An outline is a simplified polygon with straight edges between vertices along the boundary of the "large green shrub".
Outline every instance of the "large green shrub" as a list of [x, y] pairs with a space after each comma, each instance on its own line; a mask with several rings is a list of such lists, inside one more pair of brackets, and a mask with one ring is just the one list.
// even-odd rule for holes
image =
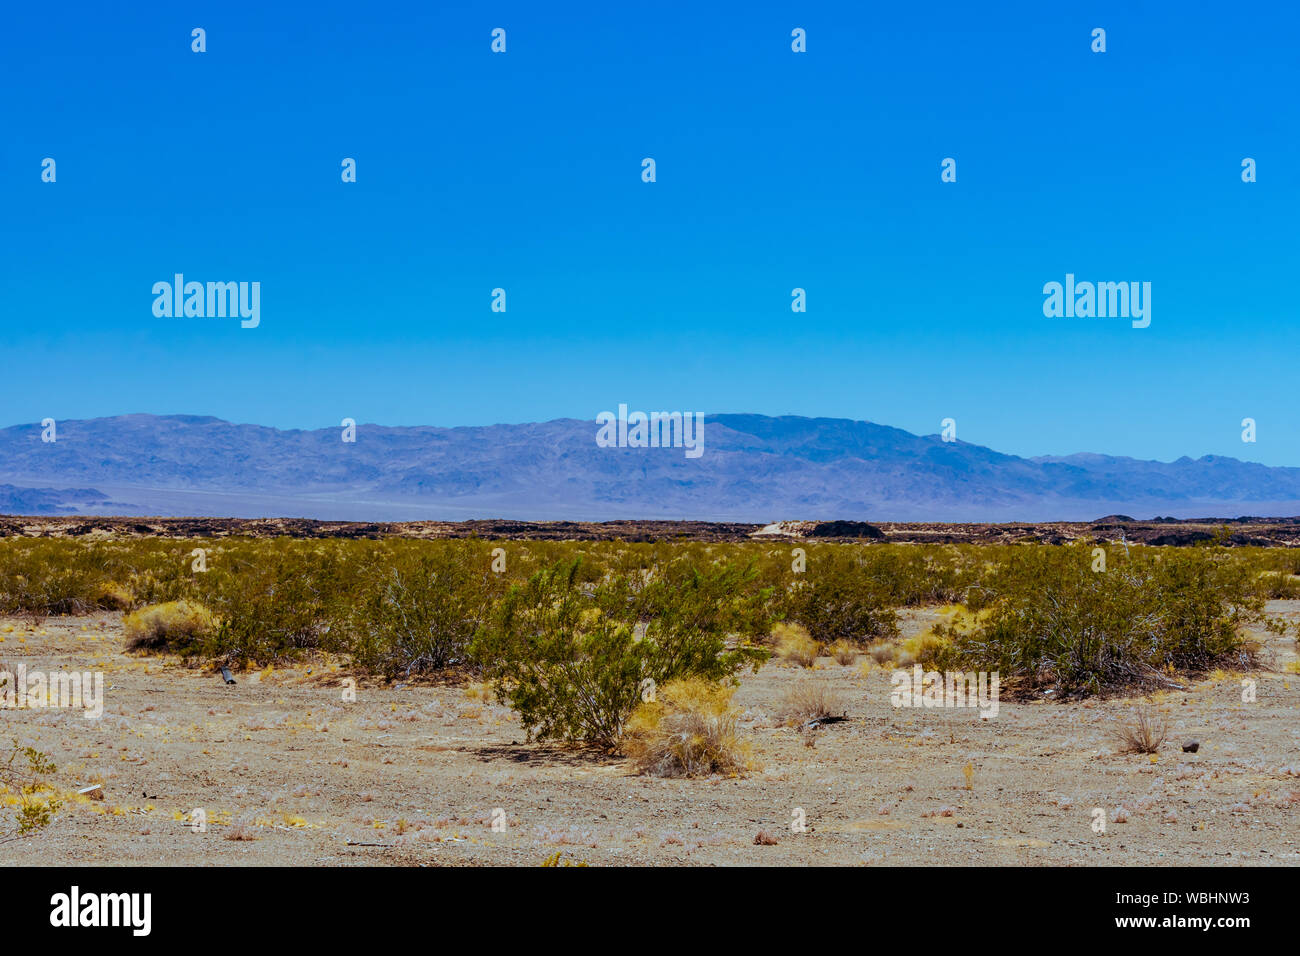
[[291, 549], [267, 549], [251, 559], [229, 555], [211, 564], [210, 571], [195, 576], [194, 589], [219, 621], [215, 634], [197, 650], [223, 663], [238, 665], [271, 663], [291, 659], [310, 651], [346, 648], [342, 624], [348, 613], [353, 577], [343, 556], [335, 550], [299, 547]]
[[1019, 547], [1009, 563], [992, 576], [990, 604], [974, 628], [946, 628], [951, 644], [941, 654], [936, 666], [1001, 672], [1003, 679], [1019, 678], [1030, 688], [1051, 685], [1066, 695], [1094, 693], [1125, 686], [1168, 683], [1173, 671], [1194, 671], [1221, 664], [1250, 664], [1254, 650], [1240, 629], [1249, 622], [1264, 622], [1263, 600], [1256, 592], [1249, 568], [1222, 551], [1190, 549], [1157, 553], [1135, 549], [1129, 554], [1111, 547], [1109, 569], [1096, 572], [1090, 545], [1057, 548]]
[[539, 572], [504, 596], [491, 622], [475, 640], [474, 653], [497, 688], [498, 697], [518, 711], [532, 738], [575, 740], [613, 747], [632, 711], [650, 689], [681, 677], [698, 677], [715, 682], [732, 676], [745, 664], [762, 662], [766, 654], [749, 644], [727, 642], [728, 636], [760, 629], [763, 597], [749, 572], [728, 567], [706, 571], [688, 571], [679, 567], [652, 573], [610, 578], [594, 585], [580, 583], [580, 560], [571, 560]]
[[789, 589], [786, 602], [786, 618], [802, 625], [816, 641], [825, 644], [843, 641], [858, 645], [864, 645], [879, 639], [897, 636], [897, 617], [891, 606], [890, 592], [898, 587], [898, 581], [881, 572], [878, 559], [868, 561], [860, 548], [845, 549], [833, 545], [831, 550], [820, 550], [810, 556], [806, 572]]
[[351, 623], [350, 649], [358, 665], [391, 678], [435, 671], [464, 661], [473, 635], [486, 621], [493, 603], [493, 575], [484, 549], [452, 542], [414, 552], [409, 549], [379, 552], [365, 572], [365, 582], [355, 606], [356, 615]]

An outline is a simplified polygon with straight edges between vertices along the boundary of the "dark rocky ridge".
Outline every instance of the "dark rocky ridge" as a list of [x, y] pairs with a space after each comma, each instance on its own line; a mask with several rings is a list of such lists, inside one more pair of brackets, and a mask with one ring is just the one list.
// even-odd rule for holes
[[495, 540], [662, 541], [735, 542], [759, 539], [777, 546], [797, 541], [948, 543], [1067, 543], [1078, 540], [1104, 540], [1183, 547], [1219, 537], [1228, 545], [1300, 547], [1300, 517], [1268, 519], [1246, 518], [1114, 522], [984, 523], [879, 523], [880, 537], [870, 537], [859, 527], [849, 537], [829, 533], [844, 528], [841, 522], [811, 523], [807, 532], [799, 536], [755, 537], [765, 526], [760, 524], [656, 521], [572, 522], [540, 522], [498, 521], [373, 523], [316, 521], [307, 519], [160, 518], [55, 516], [47, 517], [0, 516], [0, 536], [125, 538], [149, 536], [177, 538], [233, 536], [319, 538], [479, 538]]

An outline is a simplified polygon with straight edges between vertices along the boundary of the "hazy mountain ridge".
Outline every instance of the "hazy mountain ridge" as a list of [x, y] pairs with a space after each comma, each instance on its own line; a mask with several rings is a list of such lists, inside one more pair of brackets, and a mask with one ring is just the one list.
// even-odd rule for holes
[[[447, 516], [607, 519], [641, 517], [768, 521], [777, 518], [911, 520], [1081, 520], [1109, 512], [1144, 514], [1293, 514], [1300, 511], [1300, 468], [1271, 467], [1219, 456], [1159, 462], [1089, 453], [1028, 459], [865, 421], [743, 414], [706, 416], [704, 455], [693, 460], [676, 449], [601, 448], [595, 443], [596, 423], [565, 418], [541, 423], [448, 428], [359, 425], [355, 444], [341, 441], [342, 429], [292, 430], [232, 423], [208, 416], [134, 414], [101, 419], [60, 421], [56, 443], [42, 443], [40, 425], [0, 428], [0, 479], [23, 491], [58, 486], [84, 513], [101, 513], [109, 503], [85, 492], [140, 502], [130, 514], [270, 515], [377, 520]], [[0, 497], [0, 509], [22, 511], [24, 496]]]
[[68, 488], [58, 489], [45, 487], [41, 488], [17, 487], [7, 484], [0, 484], [0, 513], [41, 515], [76, 514], [83, 507], [95, 508], [108, 503], [107, 496], [95, 489], [85, 488]]

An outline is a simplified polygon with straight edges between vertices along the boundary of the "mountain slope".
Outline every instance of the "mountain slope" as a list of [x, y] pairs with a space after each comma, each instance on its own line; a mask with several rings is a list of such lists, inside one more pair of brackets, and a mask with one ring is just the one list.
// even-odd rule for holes
[[[89, 488], [134, 504], [132, 513], [250, 517], [276, 515], [363, 520], [481, 517], [603, 519], [639, 517], [764, 521], [776, 518], [910, 520], [1081, 520], [1113, 511], [1139, 515], [1288, 514], [1300, 513], [1300, 468], [1276, 468], [1215, 456], [1164, 463], [1092, 454], [1027, 459], [864, 421], [743, 414], [706, 416], [704, 454], [692, 460], [681, 448], [601, 448], [596, 443], [594, 422], [564, 419], [541, 423], [458, 428], [358, 426], [356, 443], [344, 443], [339, 428], [287, 431], [206, 417], [135, 415], [58, 423], [58, 442], [43, 443], [36, 424], [0, 428], [0, 481], [21, 488]], [[98, 514], [111, 504], [81, 495], [77, 508]], [[10, 493], [11, 508], [29, 499]]]

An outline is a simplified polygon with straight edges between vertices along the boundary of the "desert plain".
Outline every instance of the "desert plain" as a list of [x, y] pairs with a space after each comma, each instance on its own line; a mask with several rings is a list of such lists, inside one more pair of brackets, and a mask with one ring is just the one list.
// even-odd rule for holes
[[[734, 699], [756, 768], [745, 774], [691, 779], [641, 776], [628, 760], [594, 750], [530, 742], [513, 712], [473, 681], [387, 683], [357, 675], [353, 697], [347, 668], [327, 661], [238, 672], [229, 686], [211, 667], [126, 652], [118, 612], [31, 621], [0, 618], [0, 661], [34, 670], [104, 672], [104, 713], [96, 720], [70, 709], [0, 709], [4, 736], [46, 752], [58, 766], [52, 781], [66, 799], [51, 825], [24, 839], [0, 844], [0, 861], [7, 864], [186, 865], [576, 865], [605, 866], [846, 865], [1295, 865], [1300, 862], [1300, 683], [1293, 640], [1259, 630], [1263, 668], [1242, 673], [1218, 671], [1153, 694], [1099, 697], [1069, 702], [1002, 699], [994, 719], [968, 709], [894, 708], [888, 668], [821, 657], [811, 669], [775, 660], [742, 674]], [[806, 731], [776, 717], [792, 685], [820, 681], [841, 701], [847, 719]], [[1166, 719], [1170, 735], [1154, 755], [1124, 753], [1115, 734], [1148, 701]], [[933, 624], [937, 608], [902, 609], [900, 642]], [[1268, 613], [1293, 623], [1300, 617], [1300, 601], [1273, 600]]]

